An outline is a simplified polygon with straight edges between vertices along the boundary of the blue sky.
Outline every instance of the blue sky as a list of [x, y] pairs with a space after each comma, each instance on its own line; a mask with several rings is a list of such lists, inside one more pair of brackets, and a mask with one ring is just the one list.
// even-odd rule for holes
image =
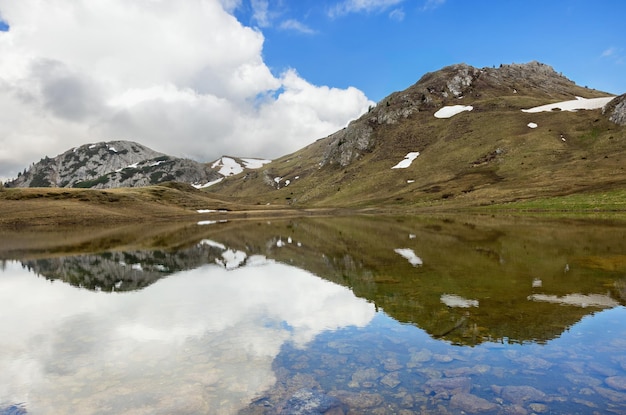
[[136, 141], [165, 153], [211, 163], [223, 155], [266, 158], [276, 158], [297, 150], [340, 129], [391, 93], [408, 88], [426, 73], [460, 62], [479, 67], [536, 60], [550, 65], [580, 85], [616, 94], [626, 93], [626, 31], [623, 27], [626, 0], [189, 0], [0, 0], [0, 180], [12, 177], [44, 156], [52, 157], [81, 144], [122, 139]]
[[[316, 84], [340, 87], [355, 86], [365, 92], [370, 99], [378, 101], [392, 92], [404, 89], [416, 82], [421, 75], [448, 65], [462, 62], [479, 67], [535, 60], [548, 64], [579, 84], [618, 94], [626, 92], [626, 32], [623, 21], [626, 14], [626, 2], [619, 0], [539, 0], [476, 0], [355, 0], [342, 2], [335, 0], [287, 0], [251, 1], [245, 0], [234, 14], [243, 24], [259, 28], [265, 37], [263, 53], [266, 64], [277, 73], [288, 67], [295, 68], [302, 77]], [[267, 10], [260, 19], [258, 9]]]

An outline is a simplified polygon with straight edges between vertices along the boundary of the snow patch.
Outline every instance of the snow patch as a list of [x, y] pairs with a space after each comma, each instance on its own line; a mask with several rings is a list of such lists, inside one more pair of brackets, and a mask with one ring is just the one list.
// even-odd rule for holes
[[473, 111], [473, 106], [454, 105], [452, 106], [445, 106], [438, 110], [434, 115], [437, 118], [443, 119], [446, 118], [450, 118], [453, 116], [465, 111]]
[[529, 109], [522, 109], [522, 112], [530, 113], [547, 112], [552, 111], [558, 108], [559, 109], [565, 111], [590, 110], [602, 108], [609, 102], [615, 98], [613, 97], [607, 97], [587, 99], [579, 97], [576, 97], [576, 99], [549, 104], [531, 108]]
[[211, 209], [199, 209], [198, 208], [197, 213], [213, 213], [217, 212], [217, 210]]
[[159, 165], [165, 162], [163, 161], [165, 160], [159, 160], [161, 161], [152, 162], [154, 163], [150, 164], [150, 167], [158, 166]]
[[237, 161], [229, 157], [223, 157], [212, 164], [212, 168], [221, 167], [218, 173], [223, 176], [227, 176], [234, 175], [241, 173], [244, 169]]
[[528, 127], [532, 129], [534, 129], [538, 127], [539, 126], [535, 123], [531, 122], [527, 124]]
[[258, 169], [262, 167], [262, 166], [271, 162], [273, 160], [259, 159], [242, 158], [241, 160], [243, 163], [245, 168], [252, 169]]
[[406, 259], [415, 267], [423, 265], [423, 263], [422, 259], [417, 256], [412, 249], [408, 248], [398, 248], [393, 251], [400, 255]]
[[420, 154], [419, 152], [410, 152], [405, 156], [404, 160], [400, 161], [399, 163], [392, 167], [392, 169], [404, 168], [408, 168], [412, 163]]
[[94, 149], [96, 146], [96, 144], [93, 144], [88, 147], [90, 149]]
[[224, 178], [225, 177], [223, 177], [216, 180], [209, 182], [205, 184], [196, 184], [198, 183], [192, 184], [193, 187], [197, 189], [201, 189], [206, 188], [221, 182]]

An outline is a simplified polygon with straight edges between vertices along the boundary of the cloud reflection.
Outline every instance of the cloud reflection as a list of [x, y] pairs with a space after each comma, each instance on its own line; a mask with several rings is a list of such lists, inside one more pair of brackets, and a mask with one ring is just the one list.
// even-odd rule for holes
[[125, 293], [108, 293], [87, 291], [57, 281], [51, 282], [34, 276], [15, 263], [10, 263], [0, 276], [0, 350], [0, 404], [25, 402], [30, 413], [222, 413], [234, 413], [275, 382], [271, 364], [285, 342], [292, 342], [301, 348], [321, 332], [352, 325], [365, 327], [375, 315], [374, 305], [354, 296], [350, 290], [323, 280], [303, 270], [270, 261], [256, 261], [254, 266], [228, 270], [216, 265], [209, 265], [168, 277], [141, 291]]

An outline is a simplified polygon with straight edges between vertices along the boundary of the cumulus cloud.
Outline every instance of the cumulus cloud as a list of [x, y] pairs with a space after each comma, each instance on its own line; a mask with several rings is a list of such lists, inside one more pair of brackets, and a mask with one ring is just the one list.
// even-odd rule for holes
[[[264, 36], [259, 30], [244, 26], [230, 13], [242, 4], [239, 0], [183, 0], [176, 2], [164, 0], [53, 0], [42, 2], [35, 0], [0, 0], [0, 14], [11, 28], [0, 35], [0, 177], [8, 177], [45, 155], [54, 156], [74, 146], [89, 142], [123, 139], [138, 141], [159, 151], [209, 162], [224, 154], [273, 158], [298, 149], [341, 128], [372, 104], [362, 92], [354, 88], [337, 89], [309, 84], [293, 70], [274, 75], [262, 59]], [[257, 0], [257, 21], [263, 18], [263, 0]], [[292, 25], [284, 29], [306, 31], [306, 26]]]

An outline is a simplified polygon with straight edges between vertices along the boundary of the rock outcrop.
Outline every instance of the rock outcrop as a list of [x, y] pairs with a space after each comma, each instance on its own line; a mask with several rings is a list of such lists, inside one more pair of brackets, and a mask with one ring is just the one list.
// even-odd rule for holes
[[617, 97], [613, 100], [605, 107], [604, 112], [609, 114], [609, 120], [617, 124], [622, 126], [626, 125], [626, 94]]

